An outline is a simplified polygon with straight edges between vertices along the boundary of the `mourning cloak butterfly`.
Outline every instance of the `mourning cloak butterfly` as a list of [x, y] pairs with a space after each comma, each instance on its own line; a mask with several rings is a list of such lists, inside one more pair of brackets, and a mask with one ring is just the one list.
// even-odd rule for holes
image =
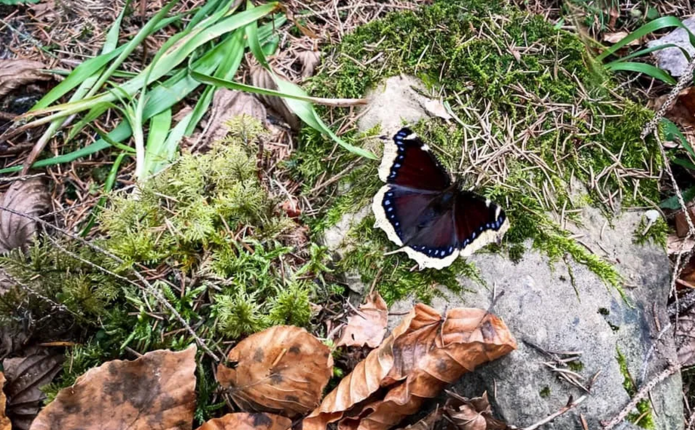
[[376, 218], [375, 226], [383, 229], [390, 240], [395, 243], [423, 268], [434, 268], [439, 269], [449, 266], [459, 256], [467, 256], [491, 242], [499, 241], [510, 225], [503, 210], [496, 204], [474, 193], [461, 190], [458, 182], [454, 181], [427, 145], [408, 128], [404, 128], [394, 135], [393, 141], [385, 144], [383, 157], [379, 170], [379, 178], [386, 183], [374, 197], [372, 208]]

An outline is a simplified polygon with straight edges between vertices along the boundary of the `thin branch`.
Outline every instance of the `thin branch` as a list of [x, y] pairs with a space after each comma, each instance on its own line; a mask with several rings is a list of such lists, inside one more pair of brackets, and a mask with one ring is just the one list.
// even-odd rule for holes
[[588, 398], [589, 394], [586, 394], [574, 401], [573, 402], [571, 398], [567, 405], [562, 408], [558, 411], [550, 415], [544, 419], [528, 427], [521, 429], [522, 430], [535, 430], [546, 424], [550, 423], [550, 422], [574, 408], [580, 404]]

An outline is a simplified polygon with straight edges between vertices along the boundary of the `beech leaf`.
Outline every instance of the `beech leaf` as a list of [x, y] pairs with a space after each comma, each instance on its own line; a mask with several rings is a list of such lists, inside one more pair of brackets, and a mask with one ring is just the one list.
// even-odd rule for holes
[[31, 430], [47, 430], [51, 429], [72, 430], [93, 428], [108, 429], [148, 430], [155, 429], [169, 430], [178, 429], [191, 429], [196, 400], [195, 391], [196, 347], [192, 346], [183, 351], [177, 352], [162, 350], [150, 352], [133, 361], [114, 360], [92, 369], [79, 377], [74, 385], [60, 391], [54, 401], [42, 410], [32, 424]]
[[221, 386], [227, 389], [233, 401], [245, 411], [272, 412], [293, 418], [308, 413], [318, 405], [323, 391], [332, 374], [333, 359], [329, 348], [305, 330], [295, 326], [276, 326], [254, 334], [243, 340], [231, 350], [227, 358], [234, 364], [232, 368], [220, 363], [217, 370], [217, 379]]
[[3, 373], [0, 371], [0, 430], [11, 430], [12, 427], [9, 419], [6, 415], [6, 397], [3, 388], [6, 380]]
[[55, 376], [61, 371], [64, 358], [62, 354], [48, 348], [34, 350], [24, 357], [18, 357], [6, 359], [2, 362], [7, 382], [3, 390], [7, 396], [7, 414], [11, 419], [16, 430], [27, 430], [43, 405], [43, 401], [46, 397], [40, 388], [51, 383]]
[[212, 143], [223, 139], [229, 132], [230, 127], [228, 123], [232, 118], [242, 115], [247, 115], [256, 119], [262, 123], [266, 123], [266, 111], [265, 107], [254, 95], [244, 92], [219, 88], [214, 95], [212, 106], [212, 113], [207, 125], [207, 141]]
[[[379, 430], [391, 428], [405, 417], [418, 411], [426, 400], [436, 397], [445, 386], [457, 380], [465, 373], [486, 362], [499, 358], [515, 349], [516, 343], [506, 326], [500, 319], [485, 310], [466, 308], [451, 309], [443, 320], [437, 311], [425, 305], [418, 304], [382, 343], [380, 347], [372, 351], [323, 401], [303, 422], [303, 430], [324, 430], [328, 423], [339, 421], [339, 429]], [[386, 394], [380, 399], [377, 391], [381, 388], [387, 388]], [[349, 417], [343, 418], [347, 409], [352, 409]]]
[[388, 313], [387, 304], [377, 292], [373, 292], [367, 297], [366, 301], [359, 309], [359, 313], [349, 317], [347, 325], [344, 330], [340, 339], [337, 341], [336, 346], [356, 346], [361, 347], [366, 345], [372, 348], [377, 348], [385, 336], [388, 319]]
[[10, 60], [0, 60], [0, 97], [4, 96], [16, 88], [23, 86], [38, 80], [43, 81], [51, 80], [51, 76], [42, 72], [45, 67], [43, 63], [36, 61], [16, 59]]
[[[42, 215], [50, 209], [50, 196], [46, 188], [44, 181], [39, 178], [34, 178], [24, 181], [20, 180], [13, 182], [1, 200], [0, 206], [10, 209], [17, 212], [36, 217]], [[36, 230], [36, 222], [30, 219], [5, 210], [0, 209], [0, 254], [19, 247], [25, 247]]]
[[285, 417], [277, 415], [265, 413], [231, 413], [219, 418], [213, 419], [208, 421], [196, 430], [286, 430], [290, 429], [292, 425], [292, 421]]
[[503, 430], [508, 429], [507, 424], [492, 417], [492, 412], [486, 391], [482, 396], [470, 399], [459, 396], [454, 393], [449, 393], [450, 398], [445, 407], [444, 411], [449, 421], [455, 425], [456, 430]]

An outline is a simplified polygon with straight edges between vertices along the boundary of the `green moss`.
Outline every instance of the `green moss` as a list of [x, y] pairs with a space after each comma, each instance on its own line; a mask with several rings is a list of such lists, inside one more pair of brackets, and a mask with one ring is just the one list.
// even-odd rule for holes
[[[642, 399], [637, 405], [635, 411], [630, 413], [627, 417], [627, 420], [645, 429], [654, 429], [655, 425], [650, 405], [648, 399]], [[624, 379], [623, 386], [630, 397], [634, 396], [637, 392], [637, 388], [629, 371], [626, 359], [619, 349], [616, 349], [617, 354], [616, 358], [619, 364], [621, 373]]]
[[604, 316], [606, 316], [610, 315], [610, 311], [606, 308], [599, 308], [598, 313]]
[[584, 363], [578, 360], [574, 361], [568, 362], [567, 364], [570, 370], [574, 372], [581, 372], [584, 368]]
[[[569, 257], [586, 266], [609, 285], [619, 288], [622, 280], [613, 266], [578, 244], [546, 214], [550, 211], [564, 213], [566, 218], [580, 223], [577, 209], [587, 204], [597, 205], [610, 214], [610, 208], [601, 206], [607, 195], [622, 189], [622, 206], [641, 205], [658, 200], [657, 180], [625, 177], [614, 172], [617, 153], [624, 169], [642, 170], [659, 167], [661, 160], [654, 140], [640, 140], [640, 130], [653, 113], [632, 102], [614, 99], [615, 85], [593, 71], [597, 66], [586, 56], [584, 44], [573, 34], [556, 30], [539, 16], [532, 16], [497, 2], [467, 1], [438, 2], [415, 13], [400, 12], [358, 28], [338, 45], [328, 49], [329, 66], [308, 84], [312, 95], [331, 97], [359, 97], [387, 77], [402, 74], [415, 75], [443, 97], [466, 127], [434, 120], [415, 124], [413, 128], [434, 148], [445, 166], [456, 173], [469, 167], [469, 154], [461, 154], [466, 145], [470, 154], [492, 140], [501, 155], [482, 168], [476, 167], [466, 181], [483, 185], [479, 192], [503, 205], [512, 224], [503, 247], [515, 263], [521, 260], [526, 242], [548, 255], [553, 263]], [[343, 214], [365, 206], [381, 185], [376, 174], [377, 164], [346, 153], [335, 156], [334, 145], [314, 131], [305, 129], [300, 136], [300, 149], [287, 164], [295, 178], [304, 182], [304, 190], [323, 211], [307, 221], [315, 234], [335, 224]], [[391, 266], [411, 268], [412, 262], [401, 256], [383, 256], [383, 251], [394, 249], [381, 233], [372, 233], [370, 224], [351, 232], [356, 248], [343, 268], [357, 267], [365, 282], [372, 282], [376, 273], [389, 274]], [[431, 295], [432, 274], [403, 272], [405, 283], [396, 278], [379, 283], [384, 293], [394, 298], [402, 296], [407, 288], [415, 288], [421, 296]], [[597, 186], [573, 196], [568, 189], [573, 178], [590, 185], [600, 175]], [[354, 145], [372, 145], [367, 137], [350, 128], [343, 136]], [[309, 192], [320, 182], [340, 173], [342, 178], [316, 196]], [[447, 277], [471, 270], [470, 265], [463, 263], [445, 272]], [[507, 46], [532, 47], [517, 59]], [[488, 131], [472, 141], [481, 128], [482, 117]], [[333, 119], [341, 114], [340, 109], [329, 112]], [[380, 51], [383, 55], [364, 67]]]
[[652, 243], [656, 244], [665, 249], [667, 245], [667, 237], [669, 233], [669, 227], [663, 218], [659, 217], [647, 230], [648, 222], [643, 216], [640, 222], [633, 234], [633, 243], [641, 245]]
[[540, 397], [543, 398], [547, 398], [550, 396], [551, 392], [551, 391], [550, 387], [546, 386], [539, 392]]

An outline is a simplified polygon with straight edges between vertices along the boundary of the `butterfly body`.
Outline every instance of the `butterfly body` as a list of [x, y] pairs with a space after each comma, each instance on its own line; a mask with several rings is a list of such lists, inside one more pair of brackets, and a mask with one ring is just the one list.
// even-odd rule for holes
[[386, 183], [375, 196], [372, 207], [376, 218], [376, 226], [384, 230], [387, 236], [423, 268], [442, 268], [451, 264], [459, 255], [466, 256], [491, 242], [499, 240], [510, 225], [500, 206], [474, 193], [462, 190], [460, 183], [452, 178], [426, 144], [408, 129], [404, 128], [394, 135], [393, 143], [386, 144], [378, 176]]

